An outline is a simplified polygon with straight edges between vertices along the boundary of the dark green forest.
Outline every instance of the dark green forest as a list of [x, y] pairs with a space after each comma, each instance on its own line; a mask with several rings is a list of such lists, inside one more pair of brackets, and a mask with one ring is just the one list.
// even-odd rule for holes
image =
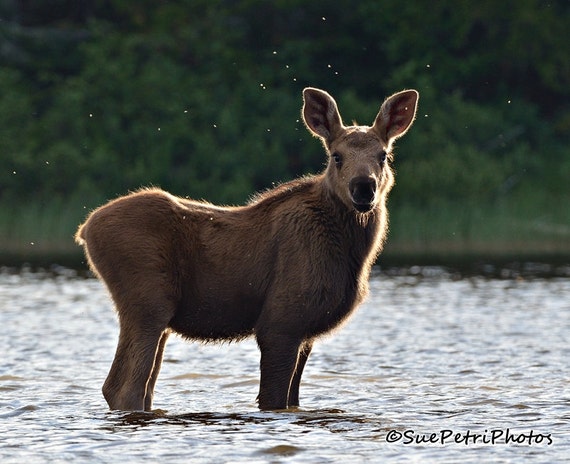
[[390, 199], [391, 228], [385, 259], [432, 257], [569, 257], [570, 253], [570, 8], [569, 0], [451, 0], [404, 2], [393, 0], [335, 1], [187, 0], [178, 1], [88, 0], [0, 0], [0, 257], [25, 260], [40, 256], [81, 256], [72, 239], [76, 226], [90, 210], [107, 200], [143, 186], [156, 185], [177, 194], [227, 204], [243, 203], [255, 192], [294, 177], [320, 171], [326, 161], [322, 146], [304, 129], [300, 114], [302, 89], [306, 86], [321, 87], [335, 96], [344, 119], [370, 125], [385, 97], [407, 87], [420, 91], [419, 113], [413, 129], [398, 143], [394, 164], [397, 182]]

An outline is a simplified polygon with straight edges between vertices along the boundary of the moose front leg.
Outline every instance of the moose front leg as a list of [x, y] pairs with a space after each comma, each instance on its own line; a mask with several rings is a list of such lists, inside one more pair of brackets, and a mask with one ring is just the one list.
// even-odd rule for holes
[[259, 395], [258, 396], [259, 408], [263, 410], [278, 410], [287, 408], [290, 388], [298, 362], [300, 348], [302, 340], [285, 336], [281, 336], [273, 334], [266, 334], [262, 336], [258, 335], [257, 339], [261, 354], [261, 360], [260, 364], [261, 374]]
[[290, 387], [288, 401], [288, 407], [299, 407], [299, 391], [302, 374], [307, 361], [312, 349], [313, 343], [312, 341], [306, 341], [301, 347], [299, 352], [298, 359], [295, 371], [292, 380]]

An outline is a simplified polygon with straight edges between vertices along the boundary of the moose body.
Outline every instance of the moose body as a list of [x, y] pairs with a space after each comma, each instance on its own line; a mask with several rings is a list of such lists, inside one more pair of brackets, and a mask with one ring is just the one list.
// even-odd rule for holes
[[386, 199], [394, 181], [389, 163], [393, 141], [405, 133], [415, 117], [418, 95], [414, 89], [397, 93], [384, 102], [373, 126], [344, 126], [333, 97], [323, 91], [307, 87], [304, 91], [303, 118], [309, 130], [321, 139], [330, 159], [324, 173], [291, 181], [259, 195], [245, 206], [223, 207], [177, 197], [158, 189], [146, 189], [114, 200], [92, 212], [77, 234], [76, 240], [83, 245], [91, 268], [106, 284], [114, 301], [120, 324], [119, 342], [111, 369], [103, 387], [103, 393], [111, 409], [132, 410], [151, 410], [154, 390], [168, 336], [172, 331], [192, 340], [238, 340], [255, 335], [261, 354], [261, 376], [258, 400], [260, 409], [283, 409], [299, 406], [299, 386], [303, 370], [315, 339], [337, 327], [366, 296], [370, 269], [383, 245], [387, 228]]

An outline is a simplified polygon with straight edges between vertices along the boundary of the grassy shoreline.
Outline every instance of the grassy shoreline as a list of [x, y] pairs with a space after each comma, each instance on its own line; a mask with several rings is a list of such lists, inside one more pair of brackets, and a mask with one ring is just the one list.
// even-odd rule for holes
[[[564, 198], [555, 202], [536, 199], [532, 202], [513, 200], [492, 205], [466, 205], [460, 202], [443, 204], [438, 207], [420, 208], [408, 206], [390, 206], [391, 215], [390, 230], [385, 249], [378, 262], [383, 266], [426, 264], [461, 266], [483, 262], [531, 261], [558, 264], [570, 263], [570, 209], [566, 205], [570, 204], [570, 199]], [[0, 204], [0, 266], [16, 266], [24, 264], [47, 266], [54, 263], [75, 268], [86, 268], [81, 248], [74, 243], [73, 237], [78, 226], [92, 209], [104, 202], [98, 199], [87, 200], [76, 199], [72, 201], [39, 201], [29, 205]]]
[[[570, 278], [570, 252], [562, 253], [466, 253], [400, 253], [389, 250], [379, 256], [375, 272], [385, 272], [392, 274], [429, 275], [434, 272], [447, 272], [457, 277], [482, 276], [490, 278], [555, 278], [559, 277]], [[50, 253], [16, 253], [0, 251], [0, 272], [18, 272], [23, 269], [57, 275], [68, 275], [70, 271], [77, 276], [91, 276], [85, 257], [78, 246], [76, 250]], [[441, 268], [441, 271], [433, 271], [434, 268]]]
[[[415, 266], [440, 266], [470, 274], [477, 274], [489, 264], [495, 269], [519, 267], [527, 263], [538, 263], [547, 265], [548, 269], [544, 274], [553, 275], [557, 273], [558, 268], [570, 268], [570, 250], [551, 252], [547, 250], [530, 249], [531, 244], [527, 244], [524, 250], [499, 251], [495, 252], [488, 250], [468, 250], [462, 249], [451, 253], [449, 249], [433, 249], [429, 251], [403, 251], [389, 247], [382, 253], [376, 263], [381, 269], [404, 268]], [[0, 268], [18, 268], [26, 266], [36, 269], [46, 269], [63, 267], [80, 271], [88, 270], [87, 262], [80, 247], [66, 247], [60, 246], [51, 250], [16, 251], [0, 250]]]

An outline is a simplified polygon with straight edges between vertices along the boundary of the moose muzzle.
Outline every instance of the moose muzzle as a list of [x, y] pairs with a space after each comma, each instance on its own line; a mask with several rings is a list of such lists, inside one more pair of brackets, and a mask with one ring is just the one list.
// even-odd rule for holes
[[365, 213], [373, 209], [377, 186], [376, 178], [362, 176], [360, 177], [356, 177], [351, 180], [349, 184], [349, 189], [353, 205], [358, 212]]

